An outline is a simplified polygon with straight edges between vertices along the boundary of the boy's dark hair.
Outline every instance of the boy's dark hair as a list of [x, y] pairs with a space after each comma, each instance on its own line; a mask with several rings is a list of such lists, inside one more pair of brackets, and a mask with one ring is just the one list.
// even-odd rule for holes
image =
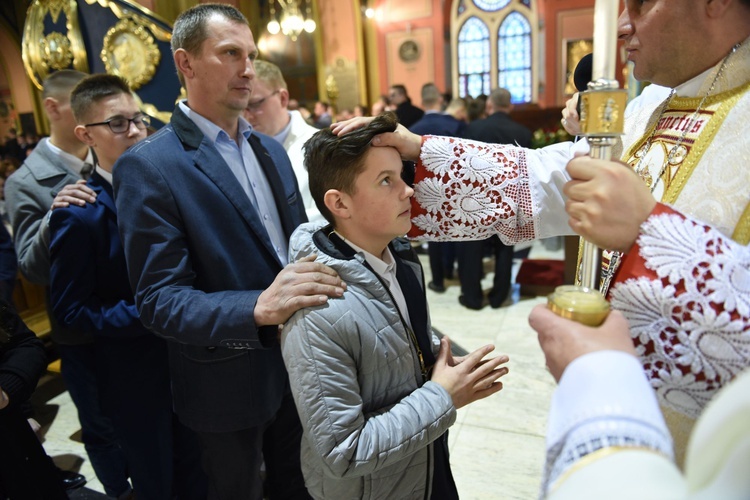
[[333, 216], [326, 206], [324, 199], [325, 193], [332, 188], [352, 195], [356, 178], [361, 173], [364, 167], [364, 160], [373, 138], [378, 134], [395, 131], [398, 124], [395, 114], [390, 112], [379, 115], [367, 126], [341, 136], [334, 135], [329, 128], [320, 130], [307, 141], [304, 146], [305, 155], [304, 164], [308, 172], [310, 190], [317, 207], [321, 213], [330, 223], [335, 224]]
[[86, 121], [93, 105], [103, 98], [115, 95], [124, 94], [131, 94], [130, 88], [127, 82], [122, 78], [118, 76], [109, 74], [95, 74], [86, 77], [78, 83], [72, 91], [70, 105], [77, 122], [82, 124]]

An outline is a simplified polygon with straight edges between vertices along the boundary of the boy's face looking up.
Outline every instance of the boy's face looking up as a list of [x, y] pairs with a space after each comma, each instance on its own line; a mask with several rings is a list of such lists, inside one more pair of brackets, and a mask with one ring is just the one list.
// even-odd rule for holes
[[347, 239], [376, 256], [380, 256], [390, 241], [397, 237], [405, 235], [411, 227], [411, 198], [414, 193], [413, 189], [403, 181], [401, 175], [403, 167], [400, 156], [396, 149], [389, 147], [369, 147], [364, 159], [364, 168], [356, 177], [353, 191], [349, 193], [334, 190], [340, 198], [333, 212], [336, 219], [337, 230]]

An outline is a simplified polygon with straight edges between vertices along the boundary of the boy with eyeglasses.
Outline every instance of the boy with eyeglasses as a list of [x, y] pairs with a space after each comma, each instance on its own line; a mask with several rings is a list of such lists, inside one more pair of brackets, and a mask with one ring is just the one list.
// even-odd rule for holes
[[138, 498], [205, 498], [206, 482], [200, 468], [197, 437], [178, 422], [172, 411], [166, 342], [149, 332], [140, 322], [129, 283], [123, 249], [118, 231], [116, 210], [111, 182], [114, 163], [128, 148], [146, 137], [149, 118], [140, 111], [125, 80], [113, 75], [98, 74], [84, 78], [71, 92], [71, 105], [76, 121], [75, 133], [79, 140], [93, 149], [99, 159], [87, 184], [97, 195], [95, 203], [55, 210], [50, 219], [51, 304], [54, 315], [60, 323], [93, 333], [94, 340], [96, 380], [89, 381], [98, 385], [103, 411], [112, 419], [119, 443], [127, 459], [127, 468]]

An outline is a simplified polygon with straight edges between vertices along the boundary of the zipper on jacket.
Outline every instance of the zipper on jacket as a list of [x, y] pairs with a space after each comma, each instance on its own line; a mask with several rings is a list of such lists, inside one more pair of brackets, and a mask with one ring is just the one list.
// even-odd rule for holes
[[[401, 320], [405, 327], [416, 350], [420, 366], [423, 382], [426, 382], [428, 378], [428, 372], [424, 361], [424, 357], [415, 335], [412, 329], [406, 323], [402, 316]], [[400, 310], [398, 315], [401, 315]]]

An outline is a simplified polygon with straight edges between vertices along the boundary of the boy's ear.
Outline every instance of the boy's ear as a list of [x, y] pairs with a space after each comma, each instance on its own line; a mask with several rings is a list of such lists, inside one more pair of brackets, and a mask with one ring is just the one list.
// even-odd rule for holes
[[335, 189], [329, 189], [324, 196], [324, 203], [333, 216], [340, 219], [346, 219], [350, 218], [348, 203], [348, 196], [344, 193]]
[[93, 139], [90, 135], [87, 128], [82, 125], [77, 125], [74, 130], [74, 132], [78, 140], [90, 147], [95, 145]]

